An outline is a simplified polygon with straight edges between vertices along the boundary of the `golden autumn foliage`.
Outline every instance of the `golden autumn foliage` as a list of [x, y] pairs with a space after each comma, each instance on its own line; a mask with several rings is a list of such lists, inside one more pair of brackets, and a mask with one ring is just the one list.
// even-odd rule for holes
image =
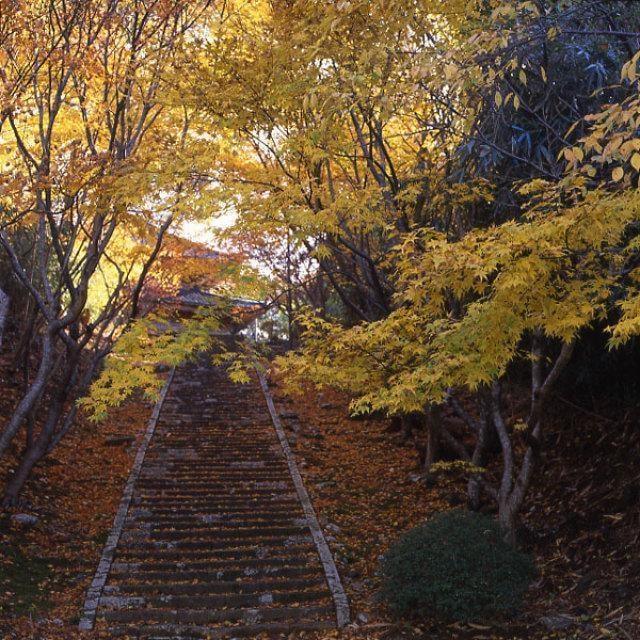
[[[80, 423], [84, 434], [139, 391], [147, 401], [156, 398], [167, 370], [203, 354], [242, 385], [261, 357], [253, 344], [228, 353], [215, 334], [239, 330], [290, 348], [275, 360], [277, 385], [319, 400], [328, 396], [340, 406], [319, 431], [342, 468], [357, 459], [357, 469], [338, 470], [320, 444], [306, 443], [325, 471], [384, 494], [384, 477], [394, 486], [387, 500], [399, 503], [404, 483], [413, 508], [427, 509], [423, 489], [444, 478], [473, 509], [496, 513], [506, 539], [516, 544], [520, 520], [548, 450], [547, 421], [567, 377], [593, 373], [592, 354], [631, 354], [640, 332], [640, 4], [618, 0], [37, 0], [7, 0], [0, 3], [0, 350], [15, 385], [0, 432], [0, 459], [11, 460], [2, 505], [13, 509], [33, 470]], [[384, 550], [388, 528], [379, 528], [374, 547], [361, 553], [366, 575], [376, 576], [371, 558]], [[371, 446], [375, 482], [365, 482], [367, 451], [343, 451], [353, 437], [359, 449]], [[388, 425], [397, 429], [404, 448], [386, 457]], [[419, 458], [415, 482], [394, 472], [411, 457]], [[373, 528], [383, 504], [365, 518]], [[403, 524], [418, 524], [415, 512]]]
[[[468, 0], [378, 0], [211, 2], [116, 0], [106, 3], [10, 3], [0, 17], [2, 210], [0, 238], [13, 277], [30, 300], [23, 316], [39, 330], [43, 344], [40, 368], [0, 439], [2, 452], [41, 400], [44, 388], [53, 389], [64, 403], [91, 405], [97, 416], [140, 386], [151, 393], [159, 385], [152, 363], [173, 364], [208, 345], [209, 320], [191, 319], [183, 329], [163, 334], [147, 300], [165, 298], [187, 285], [264, 297], [301, 349], [280, 362], [294, 386], [300, 379], [349, 391], [354, 413], [378, 411], [403, 418], [418, 413], [457, 453], [480, 485], [485, 451], [481, 436], [470, 450], [437, 423], [440, 408], [470, 394], [478, 403], [469, 423], [499, 435], [506, 467], [500, 488], [484, 487], [505, 511], [510, 500], [521, 505], [539, 449], [545, 403], [586, 329], [601, 327], [613, 348], [626, 344], [640, 330], [640, 297], [637, 261], [638, 175], [640, 171], [638, 62], [633, 33], [611, 24], [639, 22], [638, 11], [628, 3], [519, 2]], [[531, 367], [531, 405], [516, 428], [501, 417], [502, 387], [514, 365]], [[201, 260], [200, 246], [175, 235], [186, 222], [231, 217], [234, 222], [218, 233], [225, 260]], [[63, 382], [52, 382], [57, 356], [65, 363]], [[230, 365], [233, 377], [243, 380], [242, 359]], [[52, 415], [52, 434], [64, 432]], [[79, 379], [71, 395], [66, 381]]]
[[[231, 127], [247, 147], [240, 162], [222, 163], [223, 188], [240, 201], [238, 226], [265, 235], [291, 234], [297, 254], [314, 263], [343, 309], [331, 315], [310, 298], [311, 309], [296, 312], [303, 348], [279, 362], [294, 388], [306, 382], [342, 388], [352, 394], [354, 413], [381, 411], [394, 415], [423, 414], [429, 424], [433, 411], [464, 393], [478, 394], [479, 406], [490, 403], [490, 421], [499, 434], [506, 462], [500, 487], [485, 489], [498, 500], [504, 527], [513, 531], [513, 520], [530, 483], [538, 450], [545, 402], [578, 344], [582, 330], [604, 323], [615, 347], [635, 335], [637, 328], [636, 226], [638, 217], [637, 62], [622, 45], [605, 61], [592, 62], [581, 87], [572, 75], [558, 76], [558, 65], [574, 65], [572, 34], [599, 39], [592, 14], [576, 16], [561, 2], [542, 10], [539, 2], [467, 4], [464, 20], [453, 4], [397, 2], [391, 10], [370, 2], [346, 2], [324, 11], [314, 2], [297, 2], [286, 16], [298, 25], [293, 38], [286, 37], [277, 5], [266, 18], [264, 33], [254, 23], [247, 36], [248, 50], [264, 52], [255, 57], [238, 47], [241, 64], [219, 79], [215, 95], [200, 96], [213, 121]], [[500, 411], [500, 387], [513, 364], [529, 362], [532, 370], [532, 403], [518, 430], [505, 424]], [[440, 425], [427, 427], [454, 447], [479, 483], [484, 444], [479, 440], [470, 452]], [[248, 75], [263, 78], [250, 102], [234, 103], [234, 92], [249, 85]], [[586, 91], [594, 83], [576, 110], [566, 107], [568, 91]], [[512, 448], [526, 445], [518, 462]], [[294, 286], [288, 273], [283, 285]]]

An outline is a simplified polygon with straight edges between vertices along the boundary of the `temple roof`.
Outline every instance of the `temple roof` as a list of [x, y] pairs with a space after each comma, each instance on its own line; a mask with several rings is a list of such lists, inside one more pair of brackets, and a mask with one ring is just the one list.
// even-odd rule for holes
[[182, 287], [175, 295], [164, 297], [163, 302], [182, 304], [187, 306], [200, 307], [217, 307], [226, 304], [236, 307], [252, 308], [257, 307], [263, 308], [264, 304], [259, 301], [241, 298], [229, 297], [219, 293], [214, 293], [196, 285]]

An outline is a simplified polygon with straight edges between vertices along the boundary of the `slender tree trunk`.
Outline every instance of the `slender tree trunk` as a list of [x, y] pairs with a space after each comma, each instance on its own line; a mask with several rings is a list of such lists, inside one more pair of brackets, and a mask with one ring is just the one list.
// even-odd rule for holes
[[[40, 409], [40, 405], [44, 396], [46, 389], [46, 384], [41, 387], [40, 391], [31, 408], [26, 419], [25, 449], [29, 449], [34, 443], [37, 416]], [[25, 362], [23, 363], [24, 387], [25, 393], [28, 388], [29, 374], [29, 369], [28, 364], [29, 360], [30, 344], [28, 344], [25, 354]], [[63, 354], [59, 354], [56, 358], [52, 368], [52, 372], [59, 371], [63, 361]]]
[[21, 326], [21, 335], [17, 346], [14, 351], [12, 368], [16, 371], [22, 371], [25, 390], [28, 384], [28, 364], [30, 352], [30, 346], [36, 332], [35, 328], [38, 315], [38, 308], [32, 305], [30, 297], [27, 301], [28, 308], [25, 313]]
[[25, 450], [29, 450], [33, 446], [36, 423], [36, 410], [38, 405], [41, 398], [39, 398], [34, 405], [34, 406], [30, 411], [27, 417], [26, 422], [25, 445]]
[[500, 440], [502, 451], [502, 474], [498, 496], [498, 518], [506, 540], [515, 544], [515, 532], [516, 528], [514, 508], [511, 498], [515, 468], [514, 453], [511, 438], [501, 412], [501, 388], [499, 382], [493, 382], [491, 389], [491, 397], [492, 417]]
[[65, 415], [61, 422], [60, 428], [54, 434], [49, 443], [46, 453], [47, 455], [53, 451], [53, 450], [67, 434], [74, 422], [78, 411], [78, 405], [74, 402], [67, 413]]
[[441, 420], [441, 408], [438, 406], [429, 406], [426, 411], [426, 417], [427, 439], [425, 455], [424, 469], [427, 479], [430, 477], [430, 470], [432, 466], [437, 459], [439, 454], [440, 444]]
[[2, 504], [5, 509], [16, 505], [19, 495], [37, 463], [47, 454], [65, 405], [75, 385], [79, 355], [76, 353], [71, 355], [59, 384], [58, 390], [51, 402], [47, 417], [41, 431], [30, 447], [26, 450], [15, 473], [7, 483]]
[[510, 504], [508, 501], [506, 504], [502, 504], [499, 509], [498, 518], [499, 524], [503, 532], [504, 540], [515, 547], [517, 540], [517, 517], [520, 505]]
[[291, 251], [291, 241], [289, 228], [287, 228], [286, 263], [286, 279], [287, 289], [286, 296], [288, 343], [289, 348], [293, 348], [294, 344], [293, 305], [292, 276]]
[[4, 332], [5, 330], [9, 315], [10, 299], [9, 295], [5, 293], [1, 288], [0, 290], [0, 350], [2, 349]]
[[81, 397], [86, 393], [95, 374], [109, 351], [107, 348], [94, 353], [90, 363], [85, 370], [76, 386], [76, 389], [73, 395], [73, 400], [69, 409], [61, 422], [59, 429], [56, 431], [49, 444], [47, 454], [51, 452], [64, 437], [67, 433], [73, 424], [78, 411], [78, 406], [76, 400]]
[[45, 454], [47, 450], [47, 440], [44, 433], [41, 433], [30, 448], [25, 452], [16, 471], [9, 481], [6, 486], [2, 503], [2, 507], [6, 509], [16, 506], [19, 494], [30, 476], [32, 471], [35, 466]]
[[46, 422], [37, 438], [32, 443], [30, 447], [25, 451], [15, 472], [6, 485], [2, 504], [3, 508], [9, 508], [15, 506], [17, 503], [19, 495], [37, 463], [42, 459], [47, 452], [49, 443], [52, 437], [63, 407], [63, 404], [54, 401], [49, 411]]
[[39, 367], [36, 375], [33, 381], [20, 401], [9, 421], [0, 435], [0, 457], [3, 455], [31, 410], [35, 405], [40, 397], [51, 374], [54, 366], [54, 341], [53, 336], [49, 330], [44, 334], [43, 341], [43, 349]]
[[[486, 462], [486, 456], [490, 439], [490, 435], [491, 431], [496, 432], [486, 406], [486, 400], [483, 393], [479, 392], [478, 397], [480, 408], [480, 418], [477, 425], [476, 444], [471, 458], [471, 462], [474, 466], [483, 467]], [[480, 474], [472, 474], [468, 482], [468, 502], [470, 510], [477, 511], [480, 507], [480, 498], [482, 478]]]
[[406, 443], [413, 438], [414, 426], [414, 421], [412, 415], [401, 415], [400, 421], [401, 439], [402, 443]]
[[532, 389], [530, 413], [527, 419], [524, 435], [527, 446], [518, 467], [512, 441], [503, 418], [500, 405], [500, 384], [496, 381], [491, 388], [491, 399], [492, 417], [501, 443], [503, 462], [503, 472], [498, 497], [499, 521], [507, 541], [515, 545], [518, 517], [534, 474], [541, 448], [542, 426], [542, 419], [551, 391], [557, 382], [560, 375], [570, 360], [575, 345], [574, 341], [563, 343], [561, 350], [549, 372], [545, 377], [543, 371], [544, 354], [542, 347], [542, 337], [539, 332], [535, 332], [532, 339], [531, 355], [532, 367]]

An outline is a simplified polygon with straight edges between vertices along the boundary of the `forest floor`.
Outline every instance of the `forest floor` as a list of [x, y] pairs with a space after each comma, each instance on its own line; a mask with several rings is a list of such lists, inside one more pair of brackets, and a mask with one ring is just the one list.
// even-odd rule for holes
[[[401, 442], [386, 420], [352, 420], [347, 417], [347, 399], [333, 392], [304, 391], [301, 398], [287, 398], [276, 375], [271, 386], [309, 491], [336, 558], [352, 606], [354, 623], [339, 636], [378, 639], [530, 639], [557, 638], [593, 640], [601, 638], [640, 639], [640, 465], [639, 410], [619, 415], [615, 406], [592, 413], [558, 398], [548, 422], [545, 464], [532, 490], [521, 534], [522, 545], [534, 554], [541, 574], [528, 593], [526, 606], [516, 619], [487, 621], [474, 625], [450, 625], [436, 621], [396, 621], [377, 599], [379, 557], [401, 533], [429, 518], [433, 513], [465, 504], [464, 479], [447, 476], [428, 488], [419, 478], [420, 465], [414, 446]], [[65, 640], [88, 636], [77, 631], [77, 621], [133, 459], [137, 442], [144, 430], [152, 407], [138, 399], [113, 412], [107, 422], [98, 426], [81, 421], [71, 435], [38, 470], [28, 486], [19, 511], [37, 515], [37, 525], [26, 527], [13, 523], [7, 514], [0, 517], [0, 638], [9, 639]], [[15, 390], [3, 368], [0, 377], [0, 417], [7, 415]], [[6, 475], [8, 463], [0, 466], [0, 479]], [[568, 625], [565, 629], [549, 630], [548, 625]]]
[[[1, 639], [68, 640], [80, 636], [77, 626], [86, 591], [94, 573], [121, 497], [122, 490], [132, 464], [139, 439], [144, 432], [153, 406], [137, 398], [114, 411], [106, 422], [98, 425], [80, 419], [74, 430], [37, 469], [27, 486], [19, 506], [10, 514], [0, 513], [0, 635]], [[7, 415], [17, 392], [6, 366], [0, 369], [0, 424]], [[9, 516], [24, 513], [38, 517], [36, 525], [21, 525]], [[4, 479], [14, 460], [9, 456], [0, 467], [0, 479]]]

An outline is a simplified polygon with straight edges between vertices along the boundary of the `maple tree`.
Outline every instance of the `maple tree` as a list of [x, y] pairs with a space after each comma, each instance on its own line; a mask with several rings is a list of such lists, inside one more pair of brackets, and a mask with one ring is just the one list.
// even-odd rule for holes
[[[2, 176], [3, 227], [0, 236], [17, 292], [28, 293], [16, 358], [22, 369], [35, 353], [40, 364], [0, 437], [2, 453], [26, 423], [29, 446], [9, 502], [35, 462], [67, 431], [83, 396], [109, 353], [114, 352], [92, 390], [97, 415], [139, 386], [151, 392], [159, 384], [151, 363], [170, 362], [205, 346], [209, 319], [196, 319], [171, 336], [155, 336], [160, 319], [146, 315], [142, 289], [162, 291], [178, 269], [188, 282], [202, 282], [202, 262], [174, 258], [181, 242], [170, 235], [183, 219], [232, 212], [236, 222], [220, 234], [235, 254], [223, 274], [236, 288], [257, 291], [286, 316], [289, 340], [301, 340], [301, 350], [280, 364], [292, 379], [338, 386], [352, 393], [354, 412], [382, 411], [401, 420], [407, 437], [426, 432], [425, 473], [437, 472], [442, 447], [454, 451], [467, 474], [470, 506], [477, 509], [485, 496], [497, 502], [500, 520], [511, 538], [541, 450], [543, 417], [554, 387], [580, 343], [580, 330], [604, 322], [615, 346], [637, 334], [640, 297], [636, 289], [635, 190], [640, 154], [634, 135], [637, 118], [637, 9], [625, 2], [505, 1], [371, 0], [193, 3], [114, 0], [104, 3], [9, 3], [0, 20], [3, 65]], [[510, 371], [524, 364], [530, 368], [529, 413], [508, 424], [501, 406]], [[465, 422], [469, 433], [454, 433], [441, 418], [445, 403]], [[485, 466], [498, 448], [503, 472], [497, 483], [489, 479]], [[17, 293], [2, 291], [2, 310]], [[44, 424], [34, 430], [34, 416], [44, 411]], [[139, 360], [149, 364], [130, 375]]]
[[[322, 298], [306, 295], [299, 269], [297, 287], [289, 272], [280, 276], [280, 289], [298, 291], [294, 323], [303, 330], [302, 350], [280, 363], [295, 384], [307, 381], [341, 387], [353, 394], [355, 412], [381, 411], [403, 418], [408, 436], [417, 427], [427, 431], [426, 471], [436, 470], [439, 446], [452, 448], [469, 474], [469, 503], [477, 509], [482, 493], [496, 501], [502, 524], [511, 540], [542, 446], [542, 419], [553, 389], [579, 343], [580, 330], [610, 317], [617, 304], [614, 293], [624, 280], [623, 323], [610, 327], [619, 344], [633, 334], [635, 245], [628, 242], [636, 214], [636, 191], [619, 188], [635, 178], [635, 31], [619, 26], [638, 23], [637, 9], [624, 3], [511, 2], [339, 2], [332, 4], [301, 1], [239, 8], [233, 17], [233, 36], [224, 31], [204, 48], [208, 55], [195, 61], [185, 89], [208, 130], [227, 131], [215, 141], [221, 153], [217, 171], [219, 197], [236, 208], [239, 219], [233, 230], [267, 246], [266, 252], [291, 267], [290, 255], [324, 286]], [[508, 372], [518, 360], [531, 363], [530, 414], [508, 425], [500, 403]], [[440, 417], [443, 402], [453, 407], [470, 431], [462, 440], [449, 430]], [[496, 441], [502, 457], [502, 476], [495, 485], [487, 480], [484, 466]], [[609, 170], [620, 154], [628, 165]], [[319, 309], [301, 314], [304, 301]], [[286, 248], [272, 240], [287, 236]], [[473, 411], [464, 407], [472, 396]]]
[[[26, 421], [27, 445], [17, 469], [6, 487], [5, 504], [12, 504], [35, 463], [61, 439], [74, 421], [78, 402], [117, 339], [136, 319], [140, 292], [170, 226], [191, 214], [188, 195], [195, 181], [190, 175], [186, 114], [167, 99], [169, 76], [185, 52], [189, 30], [203, 21], [209, 2], [117, 1], [104, 2], [4, 2], [0, 23], [0, 57], [2, 64], [2, 210], [0, 242], [10, 264], [14, 285], [27, 302], [23, 306], [25, 332], [16, 351], [25, 371], [35, 343], [39, 361], [33, 380], [25, 377], [24, 392], [0, 436], [0, 455], [6, 451]], [[36, 413], [43, 419], [36, 426]]]
[[[529, 525], [541, 512], [527, 509], [527, 497], [564, 483], [563, 450], [553, 451], [554, 477], [542, 479], [549, 416], [558, 435], [557, 391], [571, 375], [594, 373], [593, 346], [625, 353], [640, 331], [640, 259], [638, 229], [640, 170], [640, 9], [635, 2], [565, 0], [194, 0], [7, 0], [0, 9], [0, 348], [15, 381], [0, 434], [0, 456], [9, 472], [2, 505], [12, 509], [36, 465], [70, 435], [58, 452], [70, 469], [84, 455], [83, 479], [109, 476], [100, 465], [105, 443], [90, 429], [139, 389], [148, 400], [157, 396], [166, 369], [214, 346], [234, 382], [246, 383], [257, 353], [227, 353], [214, 337], [233, 315], [236, 329], [257, 311], [251, 300], [266, 300], [263, 332], [296, 348], [276, 360], [276, 382], [306, 395], [292, 441], [318, 491], [320, 506], [343, 518], [365, 575], [375, 583], [378, 556], [388, 551], [391, 539], [466, 494], [468, 508], [495, 513], [507, 542], [516, 543], [521, 513]], [[182, 236], [186, 223], [222, 217], [233, 221], [217, 232], [218, 250]], [[183, 298], [191, 294], [208, 308], [184, 313]], [[346, 392], [352, 421], [341, 415], [343, 395], [325, 389]], [[572, 503], [577, 511], [591, 499], [587, 489]], [[390, 429], [397, 429], [402, 447], [390, 448]], [[420, 473], [405, 474], [416, 457]], [[117, 473], [127, 475], [124, 451]], [[437, 477], [449, 496], [432, 488]], [[570, 475], [581, 475], [583, 458]]]

